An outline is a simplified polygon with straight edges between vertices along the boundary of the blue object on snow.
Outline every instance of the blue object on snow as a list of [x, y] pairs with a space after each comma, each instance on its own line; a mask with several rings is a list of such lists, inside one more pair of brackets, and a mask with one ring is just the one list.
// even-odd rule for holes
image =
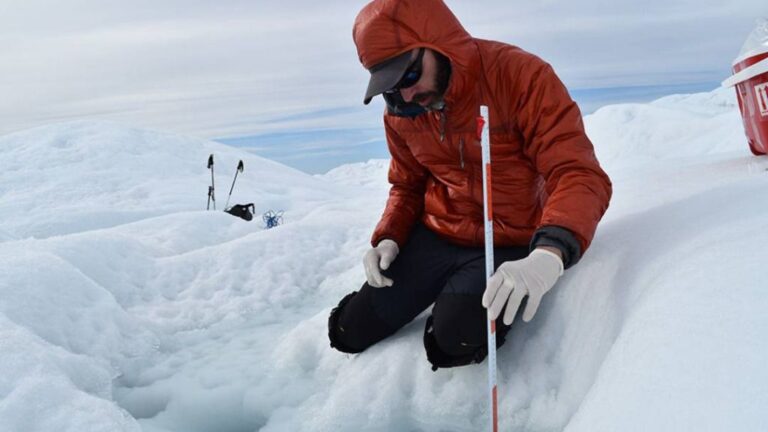
[[263, 214], [263, 219], [266, 225], [267, 229], [275, 227], [283, 223], [282, 215], [283, 211], [276, 212], [269, 210]]

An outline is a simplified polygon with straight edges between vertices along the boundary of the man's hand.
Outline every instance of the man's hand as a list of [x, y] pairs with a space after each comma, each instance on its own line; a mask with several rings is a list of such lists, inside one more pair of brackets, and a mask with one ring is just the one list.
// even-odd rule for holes
[[534, 316], [545, 293], [549, 291], [563, 273], [564, 266], [560, 255], [547, 248], [537, 248], [527, 257], [520, 260], [503, 262], [488, 281], [486, 289], [482, 299], [482, 305], [489, 310], [490, 318], [495, 320], [499, 315], [505, 304], [507, 305], [503, 320], [504, 324], [511, 325], [523, 299], [527, 294], [528, 300], [522, 319], [528, 323]]
[[386, 286], [392, 286], [393, 280], [382, 275], [380, 270], [386, 270], [396, 257], [399, 252], [398, 246], [393, 240], [387, 239], [382, 239], [375, 248], [369, 249], [364, 256], [363, 261], [368, 284], [374, 287], [380, 288]]

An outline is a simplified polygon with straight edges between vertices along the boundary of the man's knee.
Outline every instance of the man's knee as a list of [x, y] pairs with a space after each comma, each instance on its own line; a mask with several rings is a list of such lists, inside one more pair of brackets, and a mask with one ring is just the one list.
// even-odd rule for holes
[[[424, 336], [424, 343], [428, 358], [434, 369], [460, 366], [482, 362], [487, 355], [487, 318], [486, 309], [482, 307], [480, 297], [472, 296], [448, 294], [441, 297], [435, 305], [432, 316], [427, 321]], [[497, 331], [496, 344], [497, 348], [503, 344], [509, 327], [502, 325], [500, 318], [497, 322]]]
[[452, 356], [462, 356], [476, 352], [480, 347], [484, 347], [487, 342], [486, 319], [486, 310], [482, 306], [479, 298], [474, 296], [454, 295], [445, 295], [437, 302], [433, 311], [433, 328], [435, 341], [440, 349], [445, 353]]
[[359, 353], [393, 333], [392, 329], [385, 323], [377, 317], [371, 305], [370, 293], [371, 287], [365, 287], [359, 291], [353, 292], [344, 297], [337, 306], [330, 313], [328, 324], [329, 338], [331, 347], [346, 353]]

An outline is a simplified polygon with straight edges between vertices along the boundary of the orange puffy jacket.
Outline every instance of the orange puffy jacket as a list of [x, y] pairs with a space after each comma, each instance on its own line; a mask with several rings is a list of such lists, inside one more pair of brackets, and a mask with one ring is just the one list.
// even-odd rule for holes
[[383, 238], [390, 238], [402, 246], [418, 219], [447, 240], [461, 245], [482, 246], [484, 239], [481, 148], [475, 129], [480, 105], [489, 105], [491, 151], [494, 243], [498, 245], [528, 245], [536, 233], [551, 227], [571, 233], [577, 246], [576, 258], [588, 248], [600, 219], [606, 210], [612, 193], [611, 182], [596, 160], [592, 144], [585, 133], [579, 109], [549, 64], [522, 49], [507, 44], [472, 38], [441, 0], [376, 0], [364, 7], [355, 20], [353, 35], [361, 63], [367, 69], [389, 58], [418, 47], [426, 47], [440, 52], [451, 60], [452, 72], [443, 110], [420, 115], [413, 119], [384, 115], [387, 143], [392, 157], [388, 176], [391, 188], [386, 207], [371, 239], [374, 246]]

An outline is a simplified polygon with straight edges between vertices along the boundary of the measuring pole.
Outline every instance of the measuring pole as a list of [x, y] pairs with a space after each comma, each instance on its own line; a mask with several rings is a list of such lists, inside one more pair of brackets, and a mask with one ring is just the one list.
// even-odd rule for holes
[[[490, 127], [488, 107], [483, 104], [480, 108], [480, 117], [477, 118], [478, 132], [480, 136], [483, 168], [483, 191], [485, 248], [486, 280], [490, 279], [494, 272], [493, 237], [493, 225], [492, 202], [490, 144]], [[488, 367], [489, 413], [489, 431], [498, 432], [498, 402], [497, 379], [496, 348], [496, 329], [495, 320], [490, 318], [490, 309], [488, 309], [487, 325]]]

